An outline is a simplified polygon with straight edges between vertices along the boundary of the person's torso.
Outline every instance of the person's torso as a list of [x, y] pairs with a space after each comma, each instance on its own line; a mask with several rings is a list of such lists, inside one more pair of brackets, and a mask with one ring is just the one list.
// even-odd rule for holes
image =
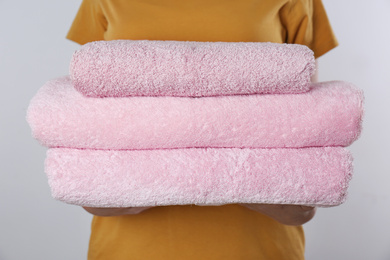
[[[250, 259], [295, 260], [304, 258], [304, 236], [302, 227], [285, 226], [268, 217], [238, 205], [226, 205], [217, 207], [179, 206], [159, 207], [150, 209], [138, 215], [114, 217], [94, 217], [89, 252], [89, 260], [112, 259], [116, 260], [129, 259], [203, 259], [220, 259], [227, 260]], [[253, 0], [98, 0], [106, 21], [106, 29], [104, 35], [104, 40], [128, 39], [133, 40], [156, 40], [250, 42], [275, 42], [282, 43], [286, 41], [286, 31], [281, 22], [279, 11], [290, 0], [271, 0], [267, 1]]]
[[279, 17], [279, 11], [289, 0], [274, 0], [270, 1], [248, 0], [154, 0], [100, 0], [100, 4], [108, 25], [104, 36], [105, 40], [126, 39], [138, 40], [142, 39], [155, 40], [205, 41], [217, 41], [232, 42], [236, 41], [253, 42], [276, 42], [281, 43], [285, 41], [286, 34]]

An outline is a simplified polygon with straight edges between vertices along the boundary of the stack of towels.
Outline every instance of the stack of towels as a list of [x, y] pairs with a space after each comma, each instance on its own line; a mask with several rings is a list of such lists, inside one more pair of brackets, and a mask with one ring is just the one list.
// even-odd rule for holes
[[350, 152], [344, 148], [357, 139], [361, 130], [363, 92], [348, 83], [339, 81], [316, 83], [310, 83], [310, 78], [316, 68], [312, 51], [303, 45], [267, 43], [253, 43], [146, 41], [116, 40], [95, 42], [84, 45], [73, 55], [69, 76], [49, 81], [38, 92], [29, 105], [27, 118], [35, 138], [48, 148], [45, 169], [53, 195], [56, 199], [76, 205], [95, 207], [126, 207], [193, 204], [200, 205], [215, 205], [242, 203], [293, 204], [327, 207], [339, 205], [344, 202], [352, 172], [352, 158]]

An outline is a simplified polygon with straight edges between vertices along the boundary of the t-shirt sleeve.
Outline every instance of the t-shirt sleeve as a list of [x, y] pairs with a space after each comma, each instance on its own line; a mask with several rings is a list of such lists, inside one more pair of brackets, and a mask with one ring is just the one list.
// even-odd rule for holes
[[305, 45], [312, 49], [316, 58], [318, 58], [338, 45], [338, 43], [331, 26], [324, 7], [321, 0], [290, 0], [280, 11], [280, 18], [285, 31], [285, 42]]
[[104, 34], [107, 29], [107, 21], [101, 8], [99, 0], [83, 0], [76, 16], [66, 37], [67, 39], [71, 40], [80, 44], [84, 44], [88, 42], [96, 41], [100, 40], [104, 40]]

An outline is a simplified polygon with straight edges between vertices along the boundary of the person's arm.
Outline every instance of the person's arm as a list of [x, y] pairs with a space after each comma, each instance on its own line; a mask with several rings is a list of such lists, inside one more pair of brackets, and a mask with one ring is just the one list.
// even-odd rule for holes
[[[243, 204], [241, 205], [247, 207], [247, 208], [266, 215], [285, 225], [301, 225], [307, 222], [313, 218], [315, 214], [316, 208], [312, 207], [303, 206], [295, 205], [282, 205], [260, 204]], [[152, 207], [141, 207], [119, 208], [101, 208], [83, 207], [86, 211], [96, 216], [108, 217], [109, 216], [133, 215], [138, 214]]]
[[316, 83], [314, 82], [318, 82], [318, 61], [316, 58], [315, 63], [315, 71], [311, 78], [311, 82]]

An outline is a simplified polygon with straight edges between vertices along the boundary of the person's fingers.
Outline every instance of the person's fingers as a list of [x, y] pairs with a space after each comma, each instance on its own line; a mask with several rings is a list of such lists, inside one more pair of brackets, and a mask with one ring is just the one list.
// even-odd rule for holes
[[246, 207], [257, 212], [262, 213], [278, 221], [283, 224], [290, 225], [301, 225], [307, 222], [313, 218], [317, 209], [314, 207], [298, 205], [276, 204], [242, 204]]
[[138, 214], [152, 207], [139, 207], [119, 208], [101, 208], [87, 207], [83, 207], [86, 211], [94, 215], [101, 216], [112, 216], [129, 215], [133, 215]]
[[314, 209], [316, 207], [306, 206], [299, 206], [305, 211], [310, 211]]
[[148, 209], [153, 208], [151, 207], [133, 207], [129, 208], [125, 208], [123, 212], [123, 213], [127, 214], [132, 215], [138, 214]]

